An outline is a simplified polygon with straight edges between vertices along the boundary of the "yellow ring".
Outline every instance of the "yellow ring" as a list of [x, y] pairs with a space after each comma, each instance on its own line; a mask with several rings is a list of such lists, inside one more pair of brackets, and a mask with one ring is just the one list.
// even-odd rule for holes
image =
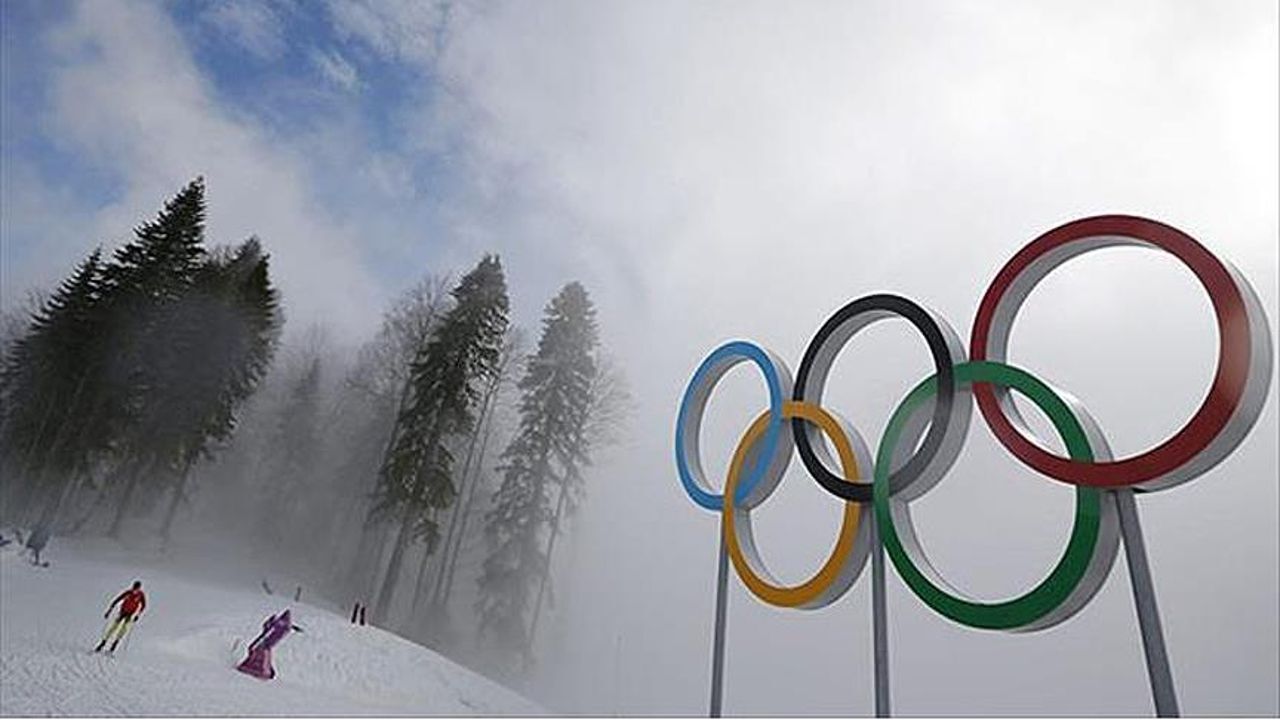
[[[769, 426], [770, 412], [766, 411], [754, 420], [739, 442], [731, 462], [723, 495], [722, 530], [729, 555], [738, 574], [751, 592], [765, 602], [780, 607], [819, 607], [832, 601], [848, 587], [856, 576], [849, 564], [855, 548], [863, 507], [858, 503], [846, 501], [839, 535], [831, 554], [816, 574], [802, 584], [789, 587], [778, 584], [755, 555], [753, 538], [750, 533], [750, 510], [739, 510], [734, 501], [734, 494], [745, 463], [753, 448]], [[857, 480], [861, 478], [859, 465], [849, 438], [837, 418], [817, 405], [789, 400], [783, 406], [783, 418], [799, 418], [814, 424], [830, 438], [835, 446], [846, 480]], [[847, 582], [833, 594], [827, 593], [843, 578]], [[745, 541], [738, 534], [744, 526], [747, 530]], [[744, 552], [743, 544], [750, 546], [751, 553]]]

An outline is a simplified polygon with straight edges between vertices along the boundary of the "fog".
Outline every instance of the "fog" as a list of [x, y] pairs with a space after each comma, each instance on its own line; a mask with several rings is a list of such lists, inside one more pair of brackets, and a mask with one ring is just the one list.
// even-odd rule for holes
[[[872, 292], [896, 292], [936, 311], [967, 341], [980, 298], [1005, 261], [1038, 235], [1075, 218], [1115, 212], [1147, 216], [1184, 230], [1250, 280], [1278, 338], [1280, 27], [1275, 6], [1262, 2], [901, 4], [459, 3], [443, 16], [418, 4], [338, 3], [324, 10], [362, 76], [390, 62], [413, 80], [385, 122], [398, 129], [392, 148], [369, 140], [350, 111], [334, 111], [293, 134], [228, 100], [170, 6], [87, 2], [48, 20], [30, 57], [50, 57], [35, 106], [5, 109], [9, 127], [35, 128], [109, 178], [110, 193], [78, 198], [19, 156], [4, 164], [3, 299], [12, 308], [27, 289], [52, 286], [86, 250], [153, 214], [162, 198], [198, 173], [209, 179], [210, 235], [224, 242], [261, 235], [285, 303], [285, 339], [272, 377], [253, 402], [265, 408], [317, 331], [337, 389], [396, 298], [423, 277], [467, 271], [484, 251], [502, 255], [516, 324], [534, 334], [545, 302], [567, 280], [581, 280], [597, 303], [602, 345], [626, 377], [634, 404], [617, 444], [600, 450], [587, 478], [587, 498], [554, 559], [555, 603], [540, 622], [536, 666], [512, 684], [557, 713], [697, 716], [707, 710], [719, 519], [687, 498], [676, 475], [672, 441], [680, 396], [704, 356], [727, 339], [746, 339], [777, 352], [795, 370], [814, 332], [842, 304]], [[1138, 498], [1174, 678], [1184, 714], [1280, 713], [1280, 503], [1275, 370], [1261, 418], [1233, 456], [1194, 482]], [[1015, 323], [1009, 359], [1080, 398], [1098, 419], [1118, 457], [1140, 453], [1174, 434], [1200, 406], [1215, 371], [1217, 331], [1212, 308], [1196, 278], [1171, 255], [1120, 247], [1074, 259], [1035, 288]], [[932, 612], [888, 569], [891, 675], [894, 714], [1148, 715], [1153, 709], [1123, 556], [1098, 595], [1076, 618], [1044, 632], [1015, 634], [967, 629]], [[959, 462], [937, 487], [912, 506], [925, 546], [944, 577], [985, 599], [1012, 596], [1035, 584], [1055, 562], [1072, 526], [1073, 489], [1022, 466], [975, 417]], [[819, 611], [780, 610], [760, 603], [730, 574], [724, 713], [751, 715], [872, 714], [870, 567], [845, 598]], [[922, 340], [900, 320], [861, 331], [837, 360], [822, 402], [855, 424], [873, 449], [903, 394], [933, 371]], [[753, 515], [762, 556], [782, 581], [805, 580], [828, 554], [841, 509], [794, 460], [778, 491]], [[194, 566], [206, 554], [256, 557], [254, 571], [304, 577], [330, 560], [301, 542], [272, 559], [202, 545], [252, 503], [258, 489], [211, 480], [235, 475], [231, 450], [204, 472], [180, 549]], [[716, 388], [701, 434], [707, 473], [719, 485], [743, 428], [768, 405], [757, 372], [741, 365]], [[377, 184], [381, 171], [427, 158], [447, 168], [430, 180]], [[235, 443], [262, 443], [267, 423], [249, 406]], [[346, 518], [315, 531], [335, 542], [359, 533]], [[6, 58], [6, 88], [20, 71]]]

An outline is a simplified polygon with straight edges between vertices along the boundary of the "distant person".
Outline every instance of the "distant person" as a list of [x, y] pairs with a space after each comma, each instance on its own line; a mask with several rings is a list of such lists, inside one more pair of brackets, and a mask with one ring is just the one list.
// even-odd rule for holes
[[41, 522], [32, 532], [28, 538], [26, 544], [27, 549], [31, 552], [33, 564], [39, 566], [46, 566], [48, 563], [41, 563], [40, 554], [47, 545], [50, 535], [50, 531], [47, 524]]
[[103, 617], [108, 618], [116, 605], [120, 604], [120, 611], [115, 621], [111, 623], [102, 639], [93, 651], [101, 652], [110, 639], [111, 643], [108, 653], [113, 653], [120, 641], [127, 633], [130, 627], [138, 618], [146, 607], [146, 599], [142, 589], [142, 582], [135, 580], [130, 589], [124, 591], [114, 599]]

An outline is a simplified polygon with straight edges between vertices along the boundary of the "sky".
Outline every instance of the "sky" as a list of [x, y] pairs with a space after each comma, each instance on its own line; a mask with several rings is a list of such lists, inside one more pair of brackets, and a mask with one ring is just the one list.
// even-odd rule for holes
[[[504, 258], [516, 321], [532, 328], [546, 300], [567, 280], [581, 280], [598, 304], [603, 341], [627, 374], [638, 403], [623, 445], [601, 457], [562, 562], [563, 584], [532, 693], [562, 712], [701, 714], [707, 698], [718, 519], [689, 502], [676, 478], [671, 448], [677, 402], [698, 361], [726, 338], [747, 338], [774, 350], [795, 369], [811, 336], [834, 309], [868, 292], [898, 292], [936, 310], [966, 339], [980, 298], [1002, 263], [1039, 234], [1073, 218], [1127, 212], [1174, 224], [1235, 265], [1256, 289], [1276, 337], [1280, 175], [1277, 8], [1270, 2], [701, 3], [659, 2], [86, 2], [0, 2], [0, 302], [15, 304], [31, 289], [51, 286], [96, 245], [114, 247], [193, 176], [206, 177], [213, 242], [262, 237], [284, 300], [289, 333], [319, 322], [353, 344], [371, 335], [385, 303], [426, 273], [464, 270], [490, 250]], [[1280, 713], [1280, 550], [1275, 377], [1260, 421], [1236, 453], [1201, 479], [1139, 500], [1176, 684], [1186, 714]], [[1032, 293], [1015, 326], [1009, 359], [1077, 395], [1098, 418], [1118, 456], [1136, 454], [1172, 435], [1199, 406], [1213, 373], [1216, 332], [1211, 306], [1192, 275], [1169, 255], [1126, 247], [1092, 253], [1055, 272]], [[1093, 602], [1072, 621], [1046, 632], [1018, 635], [967, 630], [931, 612], [889, 571], [893, 705], [899, 714], [1149, 714], [1150, 702], [1123, 559]], [[994, 599], [1033, 585], [1054, 561], [1070, 527], [1072, 490], [1020, 466], [976, 419], [957, 467], [912, 510], [937, 567], [961, 587]], [[762, 605], [732, 579], [724, 710], [742, 714], [867, 714], [871, 707], [869, 592], [864, 579], [831, 608], [786, 612]], [[850, 419], [873, 447], [902, 394], [930, 372], [927, 354], [904, 322], [873, 325], [839, 355], [824, 402]], [[794, 463], [779, 491], [755, 514], [761, 553], [783, 580], [800, 581], [826, 557], [840, 508]], [[741, 367], [716, 390], [702, 435], [709, 472], [722, 474], [740, 431], [765, 406], [759, 379]]]

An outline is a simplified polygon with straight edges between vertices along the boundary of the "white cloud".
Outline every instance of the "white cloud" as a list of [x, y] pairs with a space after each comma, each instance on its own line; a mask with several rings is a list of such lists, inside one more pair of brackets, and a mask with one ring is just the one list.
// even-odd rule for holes
[[315, 48], [311, 54], [312, 62], [326, 80], [349, 92], [356, 89], [359, 84], [359, 75], [357, 69], [339, 52], [335, 50], [323, 51]]
[[274, 60], [279, 58], [286, 48], [283, 23], [274, 6], [264, 0], [221, 0], [202, 11], [201, 19], [261, 60]]
[[462, 4], [448, 0], [329, 0], [328, 7], [335, 28], [341, 37], [357, 39], [368, 44], [380, 53], [390, 58], [412, 62], [426, 63], [435, 59], [439, 50], [439, 42], [445, 30], [454, 6]]
[[282, 291], [287, 318], [298, 328], [322, 318], [349, 337], [363, 332], [377, 316], [380, 296], [366, 272], [361, 252], [351, 236], [310, 196], [302, 159], [266, 139], [249, 121], [219, 108], [172, 23], [159, 9], [145, 4], [88, 2], [79, 4], [66, 26], [58, 29], [53, 44], [58, 57], [51, 90], [53, 130], [61, 142], [91, 161], [120, 175], [122, 196], [93, 213], [97, 237], [117, 239], [142, 220], [154, 214], [165, 199], [196, 175], [205, 175], [208, 185], [210, 240], [231, 243], [257, 233], [271, 254], [273, 278]]

